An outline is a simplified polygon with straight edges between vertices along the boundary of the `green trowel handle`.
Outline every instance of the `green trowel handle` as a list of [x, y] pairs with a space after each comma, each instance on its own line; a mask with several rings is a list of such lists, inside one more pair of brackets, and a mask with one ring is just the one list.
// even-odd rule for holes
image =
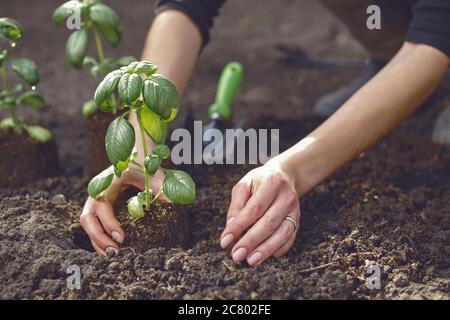
[[221, 74], [216, 94], [215, 102], [210, 107], [208, 111], [210, 116], [217, 115], [226, 120], [230, 120], [232, 112], [231, 111], [231, 106], [238, 90], [241, 84], [243, 76], [243, 68], [241, 64], [237, 62], [231, 62], [226, 65]]

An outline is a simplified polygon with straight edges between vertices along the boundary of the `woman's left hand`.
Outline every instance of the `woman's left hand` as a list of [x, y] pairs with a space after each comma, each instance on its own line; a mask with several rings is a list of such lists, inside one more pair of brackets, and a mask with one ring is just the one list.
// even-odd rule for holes
[[232, 197], [227, 216], [227, 224], [221, 236], [220, 245], [224, 250], [236, 241], [231, 253], [234, 261], [239, 262], [245, 260], [252, 266], [260, 264], [271, 256], [279, 257], [285, 254], [292, 246], [299, 228], [300, 214], [300, 203], [292, 179], [277, 166], [271, 165], [274, 161], [270, 161], [264, 165], [251, 171], [240, 180], [232, 189]]

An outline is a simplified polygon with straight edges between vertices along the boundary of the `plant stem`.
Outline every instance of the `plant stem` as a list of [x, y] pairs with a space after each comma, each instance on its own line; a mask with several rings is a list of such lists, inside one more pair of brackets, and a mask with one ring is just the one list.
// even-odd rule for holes
[[[93, 31], [97, 52], [98, 56], [99, 64], [103, 63], [105, 59], [104, 50], [100, 35], [96, 27], [94, 25], [93, 27]], [[117, 100], [115, 96], [115, 94], [114, 93], [111, 97], [111, 101], [113, 114], [117, 114], [118, 109]]]
[[6, 69], [4, 64], [2, 64], [0, 68], [0, 72], [4, 88], [7, 91], [9, 91], [9, 84], [7, 76]]
[[[141, 141], [144, 153], [144, 160], [148, 155], [148, 150], [146, 141], [145, 134], [141, 117], [140, 110], [137, 110], [137, 116], [140, 133], [141, 137]], [[145, 184], [146, 202], [145, 204], [147, 208], [149, 207], [151, 203], [150, 192], [151, 192], [150, 187], [150, 176], [146, 170], [144, 169]]]
[[115, 97], [115, 92], [111, 97], [112, 106], [113, 112], [113, 114], [117, 114], [118, 109], [116, 95]]
[[105, 59], [103, 47], [99, 32], [98, 31], [96, 27], [94, 25], [93, 30], [94, 36], [98, 55], [99, 63], [102, 63], [104, 60]]
[[[4, 62], [0, 67], [0, 74], [1, 76], [4, 89], [8, 94], [9, 92], [9, 84], [6, 70]], [[15, 106], [11, 106], [13, 107], [10, 107], [11, 111], [11, 114], [16, 132], [21, 133], [21, 128], [20, 128], [18, 119], [16, 113]]]
[[158, 197], [162, 194], [163, 190], [163, 188], [161, 187], [157, 194], [153, 197], [152, 203], [156, 201]]

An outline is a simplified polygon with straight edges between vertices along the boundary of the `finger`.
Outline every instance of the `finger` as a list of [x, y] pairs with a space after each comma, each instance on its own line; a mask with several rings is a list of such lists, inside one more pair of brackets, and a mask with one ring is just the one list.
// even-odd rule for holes
[[227, 225], [231, 222], [244, 207], [250, 196], [251, 190], [250, 183], [245, 182], [241, 181], [233, 187], [231, 196], [231, 200], [228, 211], [227, 216]]
[[259, 264], [263, 262], [274, 254], [278, 250], [288, 244], [295, 232], [292, 224], [287, 221], [283, 221], [276, 232], [259, 246], [247, 257], [247, 261], [249, 265], [254, 266]]
[[[285, 194], [279, 195], [263, 216], [254, 224], [236, 244], [233, 249], [232, 252], [233, 259], [237, 262], [243, 261], [254, 249], [278, 230], [284, 219], [293, 208], [295, 206], [296, 196], [288, 193], [283, 193]], [[278, 246], [280, 246], [285, 243], [283, 243]]]
[[96, 245], [95, 242], [94, 243], [91, 239], [91, 243], [96, 252], [98, 252], [98, 253], [103, 255], [106, 256], [106, 252]]
[[124, 240], [125, 236], [125, 232], [115, 217], [112, 204], [108, 202], [99, 202], [96, 206], [96, 214], [103, 227], [107, 234], [109, 234], [113, 240], [120, 244], [122, 244]]
[[91, 212], [87, 213], [84, 213], [81, 215], [80, 222], [81, 225], [88, 235], [93, 242], [101, 249], [105, 251], [109, 248], [113, 248], [116, 251], [118, 251], [118, 247], [117, 243], [112, 240], [105, 232], [97, 217]]
[[[128, 175], [128, 180], [127, 180], [129, 184], [130, 185], [138, 190], [143, 191], [143, 187], [145, 184], [145, 177], [139, 172], [129, 172]], [[153, 187], [154, 183], [153, 180], [151, 180], [151, 184]], [[124, 186], [125, 188], [128, 186]]]
[[286, 244], [281, 247], [273, 253], [273, 255], [274, 257], [279, 258], [287, 253], [293, 245], [296, 238], [296, 232], [294, 232], [291, 237]]
[[[251, 192], [251, 181], [247, 181], [245, 176], [242, 180], [233, 187], [232, 192], [230, 205], [227, 213], [227, 217], [226, 226], [230, 224], [244, 207], [250, 196]], [[222, 233], [220, 244], [223, 249], [227, 248], [233, 241], [235, 237], [231, 234], [226, 234]]]
[[292, 246], [296, 238], [296, 237], [301, 225], [301, 211], [300, 206], [297, 211], [297, 212], [292, 215], [291, 216], [295, 218], [297, 223], [297, 228], [296, 228], [288, 242], [283, 246], [274, 252], [273, 257], [274, 255], [277, 259], [278, 258], [282, 256], [288, 252], [288, 251]]
[[224, 249], [230, 245], [234, 240], [238, 239], [240, 235], [261, 217], [275, 198], [276, 193], [273, 185], [267, 180], [249, 199], [245, 206], [225, 228], [222, 234], [221, 241], [221, 247]]

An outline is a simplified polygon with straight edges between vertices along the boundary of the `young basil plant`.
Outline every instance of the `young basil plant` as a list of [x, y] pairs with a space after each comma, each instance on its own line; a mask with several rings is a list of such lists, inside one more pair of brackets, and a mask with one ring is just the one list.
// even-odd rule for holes
[[[40, 110], [44, 107], [44, 98], [36, 91], [36, 87], [39, 81], [39, 74], [36, 66], [33, 61], [23, 58], [14, 58], [10, 57], [10, 51], [6, 48], [0, 50], [0, 73], [2, 86], [0, 89], [0, 109], [9, 112], [10, 116], [3, 119], [0, 123], [0, 130], [13, 130], [19, 134], [25, 131], [34, 140], [45, 143], [52, 139], [52, 135], [50, 131], [40, 126], [33, 126], [25, 124], [21, 118], [17, 116], [17, 106], [27, 106], [35, 109]], [[10, 46], [14, 48], [23, 35], [23, 29], [17, 21], [9, 18], [0, 18], [0, 40], [6, 41]], [[17, 74], [20, 79], [25, 83], [12, 85], [9, 80], [7, 71], [7, 67]]]
[[[61, 26], [65, 20], [68, 27], [73, 30], [66, 43], [66, 56], [69, 63], [76, 69], [82, 69], [83, 67], [90, 66], [90, 72], [93, 77], [104, 76], [113, 70], [126, 65], [137, 60], [131, 56], [125, 56], [118, 59], [105, 58], [102, 36], [110, 46], [114, 48], [119, 44], [122, 34], [122, 27], [120, 19], [116, 12], [112, 8], [105, 4], [100, 0], [71, 0], [60, 5], [53, 13], [53, 21], [57, 26]], [[103, 112], [104, 111], [117, 113], [119, 104], [116, 97], [112, 96], [109, 100], [100, 106], [91, 101], [84, 103], [82, 111], [84, 116], [89, 117], [100, 108]], [[88, 55], [89, 34], [93, 36], [97, 53], [97, 58]]]
[[[116, 93], [119, 97], [119, 108], [126, 111], [111, 122], [108, 128], [105, 140], [106, 153], [112, 165], [91, 180], [88, 186], [88, 192], [91, 197], [98, 198], [109, 188], [115, 176], [120, 177], [122, 173], [127, 170], [137, 171], [144, 175], [145, 181], [145, 190], [128, 200], [128, 212], [132, 217], [137, 219], [143, 217], [145, 212], [162, 192], [176, 204], [191, 204], [195, 199], [195, 184], [190, 175], [182, 171], [162, 168], [163, 161], [170, 157], [171, 151], [165, 143], [167, 135], [168, 124], [176, 117], [180, 101], [178, 91], [172, 82], [162, 75], [156, 73], [158, 67], [147, 61], [140, 62], [133, 62], [109, 73], [98, 86], [95, 92], [94, 101], [99, 108], [110, 100]], [[142, 155], [134, 148], [136, 139], [134, 128], [126, 118], [129, 113], [135, 113], [138, 120], [139, 133], [142, 143]], [[150, 188], [150, 181], [159, 169], [166, 173], [161, 190], [154, 195]], [[150, 137], [156, 144], [150, 154], [147, 148], [146, 136]], [[138, 156], [144, 159], [143, 165], [137, 161]]]

